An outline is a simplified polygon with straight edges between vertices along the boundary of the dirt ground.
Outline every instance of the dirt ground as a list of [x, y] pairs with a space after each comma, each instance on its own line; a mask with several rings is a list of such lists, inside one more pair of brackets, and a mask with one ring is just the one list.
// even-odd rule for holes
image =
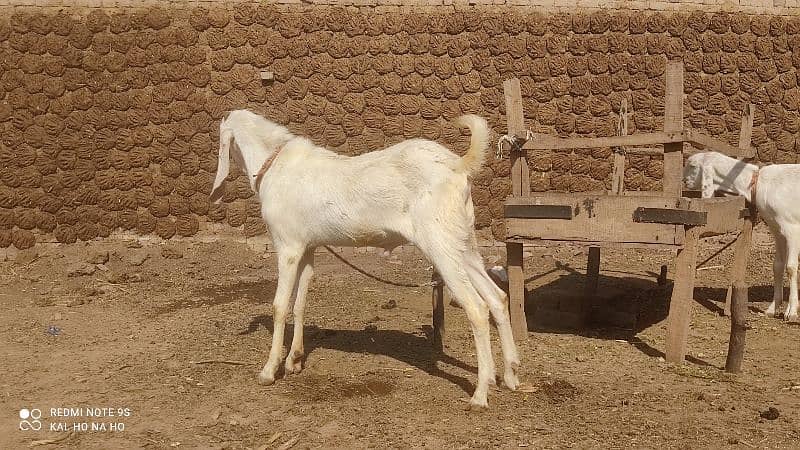
[[[603, 252], [601, 288], [606, 302], [601, 309], [632, 312], [636, 323], [596, 324], [576, 331], [532, 324], [528, 340], [519, 345], [526, 392], [490, 391], [488, 412], [472, 413], [463, 410], [477, 377], [474, 344], [462, 310], [447, 305], [444, 355], [433, 351], [430, 342], [430, 289], [394, 287], [364, 277], [323, 252], [319, 254], [306, 314], [306, 371], [263, 388], [255, 378], [266, 359], [272, 328], [270, 305], [276, 282], [275, 258], [236, 240], [164, 242], [121, 238], [74, 245], [39, 244], [34, 252], [10, 253], [0, 265], [0, 303], [0, 448], [9, 449], [41, 444], [46, 448], [249, 448], [388, 447], [465, 448], [469, 447], [674, 448], [797, 448], [800, 444], [800, 328], [762, 315], [771, 297], [771, 239], [758, 228], [749, 268], [751, 322], [743, 373], [732, 377], [723, 372], [729, 329], [729, 319], [720, 316], [730, 250], [712, 259], [698, 275], [687, 364], [679, 367], [664, 363], [663, 355], [670, 284], [659, 288], [653, 275], [670, 254], [632, 250]], [[529, 304], [580, 291], [587, 255], [576, 247], [532, 250], [527, 261]], [[384, 278], [405, 283], [422, 283], [431, 279], [430, 265], [415, 252], [403, 250], [388, 260], [371, 253], [347, 256], [350, 261]], [[20, 430], [22, 408], [41, 411], [41, 431]], [[726, 239], [709, 239], [700, 248], [701, 261], [719, 249]], [[499, 250], [487, 251], [486, 266], [502, 261]], [[495, 334], [492, 341], [500, 370], [499, 346]]]

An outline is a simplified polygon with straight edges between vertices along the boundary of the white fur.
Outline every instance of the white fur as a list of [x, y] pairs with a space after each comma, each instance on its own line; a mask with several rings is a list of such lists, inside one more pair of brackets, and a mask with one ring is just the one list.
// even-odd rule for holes
[[[779, 164], [766, 166], [761, 168], [715, 152], [704, 152], [690, 156], [684, 169], [684, 181], [688, 188], [702, 189], [704, 199], [711, 196], [716, 191], [730, 193], [743, 196], [750, 202], [754, 202], [759, 214], [768, 225], [776, 243], [776, 251], [773, 265], [774, 283], [774, 291], [773, 300], [767, 310], [767, 315], [773, 316], [780, 310], [783, 299], [783, 275], [788, 272], [790, 289], [789, 300], [784, 317], [788, 321], [797, 322], [799, 310], [797, 281], [798, 257], [800, 250], [800, 164]], [[750, 185], [753, 175], [758, 170], [756, 198], [752, 200]]]
[[435, 142], [412, 138], [382, 150], [353, 157], [340, 155], [315, 145], [308, 139], [291, 134], [287, 129], [249, 111], [236, 110], [220, 123], [220, 149], [218, 170], [211, 198], [218, 201], [223, 183], [229, 172], [229, 154], [244, 168], [255, 191], [254, 175], [277, 149], [281, 149], [263, 178], [258, 191], [262, 215], [269, 229], [278, 256], [279, 278], [274, 300], [274, 332], [269, 358], [259, 376], [260, 383], [273, 384], [279, 364], [286, 316], [294, 298], [294, 336], [285, 364], [286, 374], [302, 371], [303, 343], [303, 316], [307, 287], [313, 272], [313, 250], [321, 245], [372, 246], [390, 249], [407, 242], [414, 243], [432, 262], [467, 314], [474, 334], [478, 359], [478, 382], [470, 404], [476, 408], [486, 407], [488, 387], [495, 379], [488, 320], [490, 311], [498, 327], [505, 365], [504, 380], [509, 388], [516, 389], [518, 382], [515, 371], [520, 362], [511, 332], [505, 294], [494, 284], [484, 271], [474, 232], [474, 213], [469, 180], [481, 167], [488, 144], [488, 127], [485, 120], [473, 115], [461, 116], [458, 123], [469, 128], [472, 134], [470, 148], [462, 158]]

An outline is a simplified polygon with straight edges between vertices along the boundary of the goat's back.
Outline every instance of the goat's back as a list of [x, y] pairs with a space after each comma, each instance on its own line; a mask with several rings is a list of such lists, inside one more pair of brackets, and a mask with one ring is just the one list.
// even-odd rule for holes
[[395, 242], [400, 235], [407, 240], [414, 234], [415, 224], [421, 217], [437, 214], [444, 208], [458, 207], [465, 210], [470, 190], [467, 175], [460, 171], [460, 158], [437, 142], [414, 138], [384, 149], [352, 157], [339, 155], [315, 146], [306, 140], [291, 141], [264, 181], [262, 190], [264, 198], [263, 212], [270, 228], [291, 227], [294, 234], [303, 229], [309, 242], [348, 245], [369, 245], [380, 246], [384, 240]]

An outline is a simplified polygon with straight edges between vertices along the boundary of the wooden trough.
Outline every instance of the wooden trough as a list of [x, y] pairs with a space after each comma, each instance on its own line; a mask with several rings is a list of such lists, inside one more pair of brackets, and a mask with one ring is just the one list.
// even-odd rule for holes
[[[588, 257], [585, 306], [596, 292], [600, 268], [600, 248], [625, 247], [677, 250], [673, 289], [669, 311], [666, 350], [666, 361], [677, 363], [684, 361], [691, 315], [698, 241], [700, 237], [728, 233], [738, 233], [735, 245], [735, 259], [730, 270], [731, 286], [736, 286], [736, 296], [729, 287], [725, 311], [729, 311], [732, 296], [739, 311], [748, 298], [744, 281], [752, 228], [751, 215], [742, 196], [705, 199], [684, 197], [682, 178], [684, 143], [699, 149], [709, 149], [737, 157], [751, 157], [753, 153], [750, 144], [753, 115], [752, 105], [744, 111], [738, 148], [683, 126], [683, 67], [681, 61], [668, 61], [666, 68], [666, 88], [664, 132], [627, 135], [627, 113], [623, 103], [618, 136], [585, 138], [562, 138], [530, 134], [525, 126], [519, 80], [507, 80], [504, 84], [510, 146], [512, 194], [505, 203], [507, 261], [509, 281], [509, 306], [515, 339], [526, 339], [528, 327], [524, 307], [525, 279], [523, 261], [523, 244], [542, 246], [570, 243], [589, 247]], [[612, 147], [614, 151], [612, 189], [608, 192], [553, 193], [549, 192], [531, 192], [527, 156], [528, 150], [555, 150]], [[626, 153], [664, 154], [663, 192], [625, 192], [623, 184]], [[741, 336], [741, 346], [729, 353], [739, 352], [738, 360], [740, 364], [745, 326], [733, 326]], [[589, 310], [583, 306], [580, 311], [562, 312], [577, 315], [576, 321], [581, 322]], [[737, 321], [745, 320], [735, 315]]]

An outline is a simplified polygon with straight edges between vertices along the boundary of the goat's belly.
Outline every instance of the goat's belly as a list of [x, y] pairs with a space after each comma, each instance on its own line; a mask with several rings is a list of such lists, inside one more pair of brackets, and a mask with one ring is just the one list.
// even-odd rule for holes
[[358, 230], [360, 231], [343, 232], [321, 239], [318, 245], [332, 245], [350, 247], [380, 247], [388, 250], [408, 242], [401, 235], [393, 231], [383, 230]]

